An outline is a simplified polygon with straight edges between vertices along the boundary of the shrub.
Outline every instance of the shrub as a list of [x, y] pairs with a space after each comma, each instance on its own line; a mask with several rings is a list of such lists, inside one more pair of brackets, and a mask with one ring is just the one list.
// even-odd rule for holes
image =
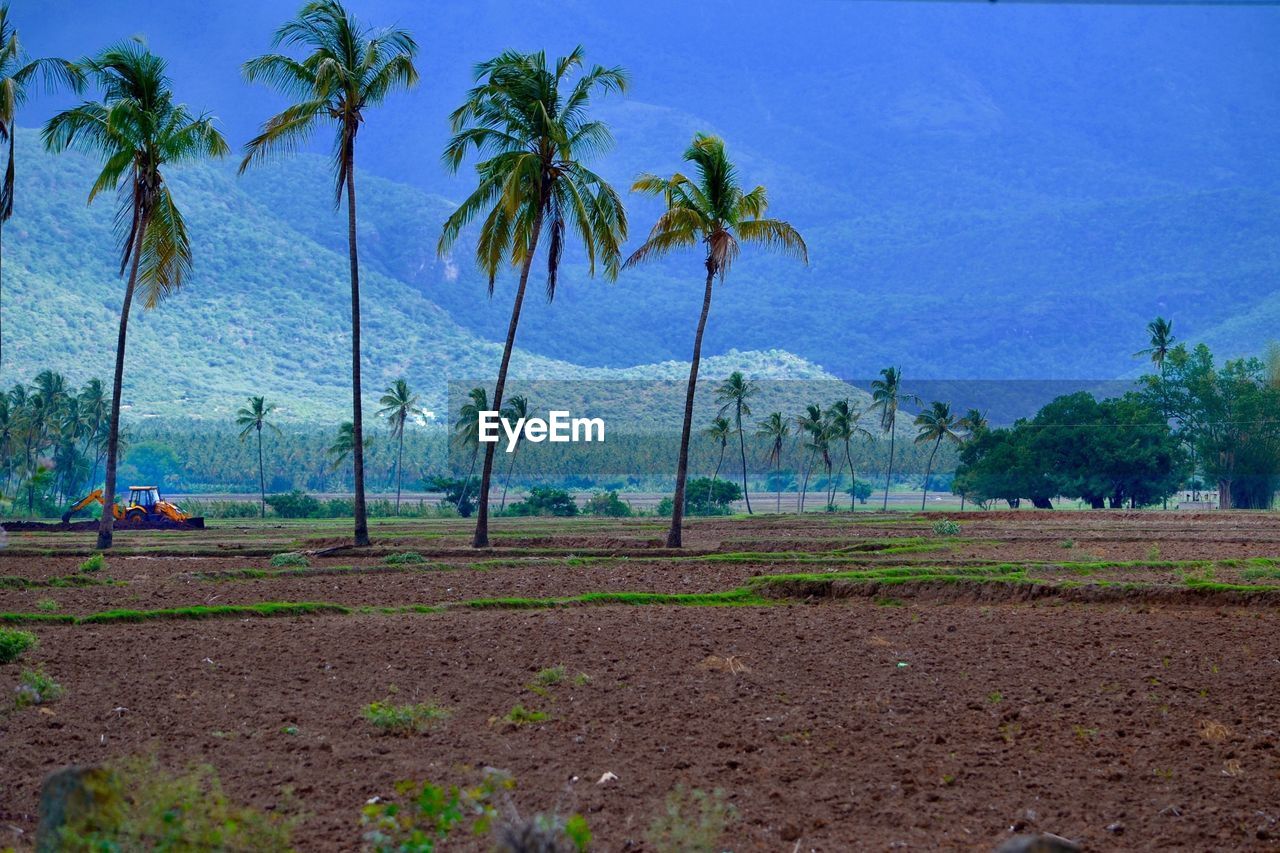
[[932, 531], [935, 535], [944, 536], [955, 536], [959, 534], [961, 529], [958, 523], [950, 519], [941, 519], [933, 523], [932, 527]]
[[365, 828], [364, 839], [370, 853], [430, 853], [456, 829], [469, 821], [469, 834], [475, 836], [484, 835], [492, 830], [497, 811], [492, 801], [497, 793], [508, 791], [514, 787], [514, 780], [505, 772], [489, 769], [478, 785], [466, 789], [455, 786], [446, 787], [429, 783], [398, 782], [396, 786], [397, 797], [388, 801], [371, 802], [362, 809], [361, 824]]
[[29, 632], [18, 630], [0, 628], [0, 664], [6, 664], [14, 661], [25, 652], [35, 647], [38, 643], [36, 636]]
[[626, 503], [620, 500], [616, 491], [596, 493], [583, 507], [583, 513], [587, 515], [609, 517], [630, 517], [632, 513], [631, 507]]
[[503, 719], [508, 723], [518, 726], [543, 722], [550, 718], [549, 713], [528, 709], [520, 704], [516, 704], [507, 714]]
[[318, 499], [299, 490], [294, 490], [284, 494], [271, 495], [266, 498], [267, 503], [277, 515], [283, 518], [313, 518], [320, 515], [321, 503]]
[[291, 848], [290, 837], [298, 818], [283, 816], [279, 811], [270, 813], [229, 803], [212, 766], [200, 766], [181, 776], [165, 772], [152, 760], [135, 759], [90, 771], [84, 782], [92, 792], [90, 809], [71, 818], [61, 831], [58, 850], [283, 850]]
[[568, 517], [577, 515], [579, 510], [571, 495], [567, 491], [546, 487], [534, 486], [523, 501], [513, 504], [508, 508], [507, 513], [514, 516], [545, 516]]
[[426, 731], [439, 721], [447, 718], [451, 712], [447, 709], [434, 703], [397, 705], [382, 701], [376, 701], [364, 707], [361, 713], [365, 720], [383, 731], [394, 733], [405, 733]]
[[274, 568], [297, 567], [305, 568], [309, 566], [309, 562], [305, 555], [298, 552], [286, 552], [273, 555], [270, 560], [269, 565]]
[[686, 789], [682, 786], [678, 786], [667, 795], [664, 812], [654, 819], [645, 835], [646, 842], [659, 853], [713, 853], [721, 849], [718, 842], [724, 834], [728, 824], [735, 816], [734, 808], [724, 802], [724, 794], [719, 789], [710, 794], [698, 789]]
[[35, 705], [49, 704], [58, 701], [64, 694], [64, 688], [43, 671], [40, 666], [33, 670], [24, 670], [20, 677], [15, 704], [19, 708]]
[[54, 612], [58, 610], [58, 605], [56, 601], [50, 598], [43, 598], [38, 601], [36, 605], [37, 609], [44, 612]]
[[95, 553], [81, 563], [78, 568], [80, 572], [89, 573], [97, 572], [106, 567], [105, 556], [101, 553]]
[[389, 565], [415, 565], [425, 563], [426, 559], [421, 555], [415, 552], [402, 552], [388, 555], [384, 558], [384, 562]]
[[[730, 514], [731, 510], [729, 503], [742, 499], [742, 488], [737, 484], [727, 481], [702, 477], [691, 480], [686, 483], [685, 503], [685, 514], [692, 516], [721, 516]], [[670, 517], [674, 508], [673, 498], [664, 498], [656, 507], [656, 515], [663, 517]]]

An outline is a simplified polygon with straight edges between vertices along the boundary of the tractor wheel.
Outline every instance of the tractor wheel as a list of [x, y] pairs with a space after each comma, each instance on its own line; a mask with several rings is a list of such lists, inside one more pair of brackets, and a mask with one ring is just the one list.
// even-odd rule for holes
[[132, 508], [126, 511], [124, 518], [124, 526], [134, 528], [140, 528], [144, 526], [146, 522], [146, 511], [140, 508]]

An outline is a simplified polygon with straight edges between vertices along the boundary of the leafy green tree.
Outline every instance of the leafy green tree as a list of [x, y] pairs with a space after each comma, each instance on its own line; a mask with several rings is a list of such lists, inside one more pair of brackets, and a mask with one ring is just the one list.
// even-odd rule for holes
[[745, 435], [742, 424], [742, 417], [751, 415], [749, 400], [759, 391], [756, 383], [746, 379], [740, 371], [735, 371], [716, 390], [716, 401], [721, 404], [720, 412], [722, 416], [729, 410], [734, 411], [734, 430], [739, 438], [743, 492], [748, 514], [753, 514], [750, 503], [747, 479], [747, 467], [745, 445]]
[[[971, 441], [978, 435], [989, 428], [989, 423], [984, 413], [975, 408], [971, 408], [959, 419], [959, 428], [964, 434], [963, 441]], [[963, 512], [967, 495], [962, 488], [958, 488], [956, 483], [953, 479], [953, 492], [961, 495], [961, 502], [960, 511]]]
[[[501, 414], [503, 420], [510, 424], [513, 428], [522, 420], [528, 417], [529, 409], [527, 397], [523, 395], [513, 395], [505, 405]], [[522, 443], [520, 434], [518, 434], [511, 452], [506, 476], [504, 480], [500, 511], [505, 510], [507, 494], [517, 457]]]
[[933, 401], [929, 407], [917, 415], [914, 422], [918, 430], [915, 440], [916, 444], [933, 444], [926, 467], [923, 487], [921, 511], [925, 510], [933, 464], [938, 450], [944, 440], [959, 445], [962, 440], [962, 432], [961, 419], [952, 414], [949, 402]]
[[518, 516], [546, 516], [569, 517], [577, 515], [579, 510], [571, 495], [566, 491], [547, 487], [533, 486], [524, 500], [513, 504], [509, 513]]
[[[790, 424], [781, 411], [775, 411], [757, 423], [756, 437], [766, 439], [768, 443], [766, 462], [773, 468], [775, 474], [779, 473], [780, 464], [785, 443], [790, 433]], [[782, 477], [775, 477], [774, 481], [777, 486], [776, 497], [776, 512], [780, 513], [780, 506], [782, 486]]]
[[0, 144], [8, 143], [7, 162], [0, 186], [0, 366], [3, 352], [2, 295], [3, 226], [13, 216], [15, 191], [15, 144], [17, 112], [26, 103], [34, 83], [42, 79], [48, 89], [63, 83], [79, 92], [83, 85], [83, 75], [75, 65], [63, 59], [55, 58], [31, 59], [22, 47], [19, 34], [9, 18], [9, 2], [0, 3]]
[[896, 420], [899, 409], [903, 404], [918, 402], [918, 398], [903, 392], [901, 369], [896, 367], [883, 368], [880, 377], [871, 383], [872, 399], [872, 409], [880, 413], [881, 430], [888, 433], [890, 441], [889, 454], [886, 470], [885, 490], [882, 511], [887, 509], [887, 503], [895, 455]]
[[354, 538], [356, 547], [369, 545], [365, 490], [362, 413], [360, 296], [355, 175], [356, 138], [368, 109], [381, 103], [394, 91], [411, 88], [419, 81], [414, 62], [418, 47], [409, 32], [399, 28], [369, 29], [356, 20], [338, 0], [315, 0], [304, 5], [295, 18], [282, 25], [274, 35], [272, 47], [300, 47], [306, 54], [301, 60], [281, 53], [268, 53], [244, 63], [243, 73], [250, 82], [261, 80], [296, 101], [266, 122], [261, 133], [248, 142], [240, 171], [276, 152], [296, 150], [323, 122], [334, 125], [335, 206], [340, 205], [345, 190], [348, 219], [348, 241], [352, 326], [352, 378], [353, 400]]
[[729, 438], [734, 431], [728, 420], [722, 416], [717, 416], [702, 433], [720, 449], [715, 470], [709, 483], [713, 484], [718, 481], [718, 473], [722, 465]]
[[378, 411], [378, 415], [386, 418], [390, 426], [392, 438], [397, 441], [396, 482], [396, 515], [400, 515], [400, 504], [402, 487], [404, 436], [406, 423], [411, 416], [417, 416], [420, 412], [418, 397], [410, 388], [406, 380], [402, 377], [393, 382], [388, 388], [379, 401], [382, 408]]
[[[531, 268], [541, 237], [546, 236], [547, 277], [546, 292], [549, 301], [554, 298], [568, 226], [580, 236], [592, 275], [599, 261], [607, 278], [617, 277], [621, 244], [627, 233], [626, 213], [614, 188], [584, 165], [586, 159], [608, 148], [612, 140], [607, 125], [589, 115], [593, 94], [625, 91], [628, 79], [623, 69], [595, 66], [570, 79], [583, 66], [584, 52], [580, 47], [549, 66], [545, 53], [506, 52], [476, 67], [477, 84], [450, 118], [454, 134], [445, 149], [445, 165], [456, 172], [469, 150], [481, 158], [477, 165], [478, 187], [446, 220], [437, 250], [445, 256], [466, 225], [483, 215], [476, 251], [477, 263], [487, 276], [491, 296], [499, 269], [507, 262], [521, 270], [492, 400], [495, 410], [502, 410], [507, 374]], [[474, 547], [488, 547], [488, 501], [496, 444], [488, 444], [484, 453]]]
[[704, 332], [711, 304], [713, 283], [718, 276], [723, 281], [740, 251], [740, 244], [754, 244], [781, 251], [808, 262], [807, 246], [798, 231], [785, 221], [765, 217], [768, 205], [767, 193], [763, 185], [745, 193], [720, 138], [698, 133], [683, 158], [695, 167], [692, 178], [677, 172], [667, 179], [653, 174], [642, 175], [633, 186], [633, 191], [664, 198], [666, 208], [641, 246], [626, 260], [627, 267], [664, 256], [676, 250], [705, 246], [704, 265], [706, 273], [702, 306], [695, 334], [684, 412], [671, 526], [667, 538], [667, 547], [680, 547], [694, 401]]
[[265, 518], [266, 497], [265, 492], [265, 473], [262, 438], [264, 426], [279, 435], [280, 431], [276, 425], [268, 420], [272, 412], [278, 407], [273, 403], [267, 403], [263, 396], [249, 396], [248, 405], [240, 408], [236, 415], [236, 423], [240, 428], [239, 439], [244, 442], [251, 434], [256, 434], [260, 492], [260, 517]]
[[120, 274], [128, 276], [119, 324], [106, 458], [105, 505], [96, 543], [99, 550], [111, 548], [120, 426], [119, 414], [128, 323], [135, 290], [140, 284], [145, 308], [152, 309], [181, 286], [192, 266], [191, 246], [184, 219], [163, 176], [166, 167], [230, 153], [211, 116], [191, 114], [184, 105], [175, 104], [164, 61], [136, 42], [124, 42], [77, 64], [77, 71], [102, 89], [104, 100], [87, 102], [53, 116], [42, 131], [45, 146], [56, 153], [73, 147], [102, 157], [103, 166], [89, 194], [90, 202], [101, 192], [123, 186], [117, 225], [122, 231]]

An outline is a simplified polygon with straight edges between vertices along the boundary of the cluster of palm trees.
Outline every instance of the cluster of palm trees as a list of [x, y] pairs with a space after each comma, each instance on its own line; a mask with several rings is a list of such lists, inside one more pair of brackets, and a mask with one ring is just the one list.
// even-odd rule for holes
[[[0, 458], [3, 462], [3, 493], [25, 496], [28, 514], [33, 511], [37, 500], [48, 500], [55, 505], [80, 496], [87, 483], [94, 483], [106, 452], [107, 420], [110, 402], [101, 380], [91, 380], [78, 390], [70, 387], [62, 375], [51, 370], [39, 373], [32, 385], [17, 384], [6, 394], [0, 394]], [[51, 459], [52, 465], [43, 464]]]
[[[794, 420], [775, 410], [756, 422], [755, 437], [765, 440], [766, 464], [777, 474], [794, 425], [803, 450], [802, 479], [797, 493], [796, 510], [803, 513], [810, 480], [821, 464], [826, 482], [825, 508], [834, 508], [836, 491], [842, 478], [832, 473], [848, 469], [851, 489], [857, 484], [853, 443], [855, 439], [871, 440], [874, 434], [860, 424], [864, 417], [873, 416], [881, 432], [887, 434], [890, 446], [882, 507], [886, 509], [893, 470], [898, 416], [902, 405], [919, 404], [920, 399], [903, 391], [901, 368], [892, 367], [882, 370], [879, 378], [872, 382], [870, 406], [859, 411], [848, 399], [837, 400], [824, 410], [820, 403], [811, 403]], [[750, 401], [759, 391], [757, 384], [736, 371], [714, 391], [720, 410], [702, 434], [721, 449], [711, 480], [718, 478], [727, 448], [736, 434], [741, 461], [742, 486], [748, 514], [752, 513], [747, 484], [748, 469], [742, 416], [751, 414]], [[954, 415], [948, 402], [933, 401], [914, 418], [915, 443], [930, 446], [921, 505], [924, 509], [934, 462], [942, 443], [960, 444], [965, 438], [987, 427], [986, 417], [974, 408], [962, 416]], [[781, 511], [781, 478], [777, 475], [776, 508]]]
[[[579, 240], [590, 270], [614, 279], [621, 270], [684, 249], [701, 249], [705, 281], [702, 308], [695, 333], [677, 469], [675, 507], [667, 544], [680, 546], [694, 392], [714, 282], [723, 280], [744, 244], [756, 244], [808, 261], [804, 239], [788, 223], [767, 217], [768, 200], [764, 187], [744, 188], [720, 138], [698, 133], [684, 155], [693, 174], [642, 175], [631, 189], [664, 199], [665, 209], [640, 247], [622, 260], [629, 224], [620, 194], [587, 164], [612, 144], [609, 128], [590, 113], [593, 97], [626, 91], [629, 77], [621, 67], [587, 66], [581, 47], [552, 62], [541, 52], [507, 51], [475, 67], [475, 85], [449, 119], [454, 133], [443, 154], [446, 167], [454, 172], [473, 156], [477, 187], [445, 221], [436, 250], [444, 255], [477, 222], [475, 256], [492, 289], [499, 271], [508, 264], [518, 272], [518, 284], [490, 406], [503, 411], [508, 370], [531, 269], [539, 248], [544, 254], [547, 299], [554, 299], [565, 246], [572, 235]], [[43, 144], [54, 153], [75, 148], [100, 157], [102, 168], [89, 193], [90, 200], [111, 189], [120, 191], [120, 274], [127, 279], [117, 335], [106, 454], [105, 495], [114, 496], [118, 456], [119, 408], [130, 309], [137, 294], [152, 309], [183, 284], [192, 267], [192, 249], [182, 214], [164, 177], [170, 167], [231, 152], [210, 115], [192, 112], [175, 100], [164, 61], [137, 41], [127, 41], [74, 63], [53, 59], [39, 66], [78, 91], [91, 86], [100, 96], [58, 114], [43, 127]], [[336, 0], [312, 0], [275, 32], [270, 52], [244, 63], [244, 77], [282, 91], [293, 103], [271, 118], [245, 147], [240, 171], [301, 147], [322, 125], [333, 134], [334, 205], [346, 204], [352, 327], [352, 410], [350, 454], [354, 471], [355, 545], [369, 544], [364, 481], [360, 346], [360, 290], [357, 233], [356, 155], [358, 134], [371, 109], [395, 92], [415, 86], [417, 45], [407, 30], [363, 26]], [[485, 445], [474, 546], [488, 545], [488, 513], [495, 445]], [[111, 546], [113, 515], [104, 511], [97, 546]], [[245, 428], [260, 435], [263, 422], [250, 404]], [[36, 72], [23, 70], [7, 79], [22, 83]], [[735, 424], [746, 413], [736, 405]]]

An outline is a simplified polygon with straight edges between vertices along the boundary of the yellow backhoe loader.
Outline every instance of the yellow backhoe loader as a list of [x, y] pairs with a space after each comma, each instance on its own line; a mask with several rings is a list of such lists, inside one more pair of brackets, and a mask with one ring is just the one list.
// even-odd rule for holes
[[[112, 511], [117, 526], [130, 529], [183, 528], [204, 529], [204, 519], [187, 514], [174, 504], [162, 499], [156, 486], [131, 486], [128, 502], [113, 502]], [[103, 490], [99, 488], [70, 507], [62, 516], [62, 524], [68, 524], [74, 514], [95, 502], [104, 505]]]

